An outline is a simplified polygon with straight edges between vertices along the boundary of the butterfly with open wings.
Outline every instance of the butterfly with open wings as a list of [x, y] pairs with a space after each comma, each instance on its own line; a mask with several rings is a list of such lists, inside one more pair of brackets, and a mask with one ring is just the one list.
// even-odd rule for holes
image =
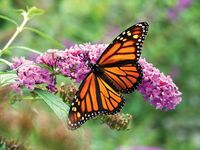
[[69, 113], [68, 120], [68, 128], [73, 130], [79, 127], [88, 120], [98, 115], [103, 114], [114, 114], [120, 111], [123, 106], [124, 106], [125, 100], [120, 93], [130, 93], [134, 91], [138, 87], [142, 80], [142, 69], [138, 61], [140, 57], [143, 43], [148, 31], [148, 24], [145, 22], [141, 22], [134, 25], [127, 29], [115, 38], [112, 43], [108, 46], [100, 57], [95, 64], [88, 62], [88, 66], [92, 69], [90, 71], [82, 82], [77, 93], [72, 102]]

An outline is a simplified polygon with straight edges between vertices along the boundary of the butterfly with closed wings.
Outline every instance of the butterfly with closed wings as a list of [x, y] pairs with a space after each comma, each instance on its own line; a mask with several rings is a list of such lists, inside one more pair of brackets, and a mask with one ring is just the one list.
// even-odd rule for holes
[[142, 69], [138, 61], [140, 57], [142, 48], [143, 42], [148, 31], [148, 24], [145, 22], [141, 22], [134, 25], [127, 29], [115, 38], [112, 43], [108, 46], [100, 57], [95, 64], [88, 61], [88, 65], [91, 69], [90, 71], [82, 82], [77, 93], [72, 102], [69, 113], [68, 120], [68, 128], [72, 130], [79, 127], [88, 120], [98, 115], [103, 114], [114, 114], [120, 111], [123, 106], [124, 106], [125, 100], [120, 93], [130, 93], [134, 91], [138, 87], [142, 80]]

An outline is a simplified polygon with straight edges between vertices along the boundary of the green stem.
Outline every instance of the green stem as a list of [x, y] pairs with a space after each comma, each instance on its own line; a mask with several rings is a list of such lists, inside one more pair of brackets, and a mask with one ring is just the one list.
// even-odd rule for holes
[[8, 48], [11, 49], [22, 49], [26, 51], [30, 51], [31, 52], [39, 55], [42, 54], [42, 53], [34, 49], [28, 48], [29, 47], [19, 46], [16, 46]]
[[24, 27], [28, 21], [29, 20], [28, 13], [24, 13], [23, 16], [24, 18], [22, 24], [18, 27], [17, 28], [15, 32], [11, 38], [3, 48], [0, 52], [0, 56], [4, 53], [6, 49], [10, 46], [15, 39], [19, 33], [23, 31]]
[[0, 62], [2, 62], [8, 65], [8, 66], [12, 66], [10, 65], [13, 64], [8, 61], [4, 59], [1, 59], [0, 57]]

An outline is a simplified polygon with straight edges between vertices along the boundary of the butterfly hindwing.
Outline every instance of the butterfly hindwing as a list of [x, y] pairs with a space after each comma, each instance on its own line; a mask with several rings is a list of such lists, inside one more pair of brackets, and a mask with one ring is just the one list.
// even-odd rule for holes
[[103, 111], [101, 111], [105, 114], [116, 114], [114, 113], [119, 112], [122, 107], [123, 105], [124, 107], [125, 100], [122, 96], [121, 94], [120, 94], [109, 85], [105, 80], [100, 77], [97, 77], [97, 81], [99, 88], [99, 93], [98, 93], [100, 97], [102, 108]]
[[88, 75], [81, 84], [78, 92], [73, 100], [72, 104], [70, 108], [68, 120], [68, 127], [71, 129], [75, 129], [79, 127], [86, 121], [100, 114], [113, 114], [117, 112], [121, 109], [124, 104], [124, 100], [121, 95], [117, 92], [108, 84], [100, 77], [97, 76], [92, 72], [88, 74]]
[[104, 70], [104, 76], [110, 80], [113, 84], [113, 86], [117, 88], [117, 90], [118, 90], [123, 93], [130, 93], [134, 91], [138, 86], [141, 82], [142, 80], [142, 76], [143, 76], [141, 67], [139, 63], [129, 63], [127, 64], [122, 64], [118, 66], [110, 67], [105, 67]]

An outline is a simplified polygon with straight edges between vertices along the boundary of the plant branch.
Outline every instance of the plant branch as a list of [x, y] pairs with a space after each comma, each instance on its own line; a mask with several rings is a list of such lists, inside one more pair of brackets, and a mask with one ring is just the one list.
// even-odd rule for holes
[[8, 65], [9, 66], [11, 66], [12, 63], [4, 59], [0, 58], [0, 62], [2, 62]]
[[10, 46], [15, 39], [19, 33], [23, 31], [24, 27], [28, 21], [29, 20], [28, 13], [27, 12], [23, 12], [22, 14], [24, 18], [22, 24], [18, 27], [17, 28], [15, 32], [8, 42], [7, 43], [0, 52], [0, 56], [4, 53], [6, 49]]

